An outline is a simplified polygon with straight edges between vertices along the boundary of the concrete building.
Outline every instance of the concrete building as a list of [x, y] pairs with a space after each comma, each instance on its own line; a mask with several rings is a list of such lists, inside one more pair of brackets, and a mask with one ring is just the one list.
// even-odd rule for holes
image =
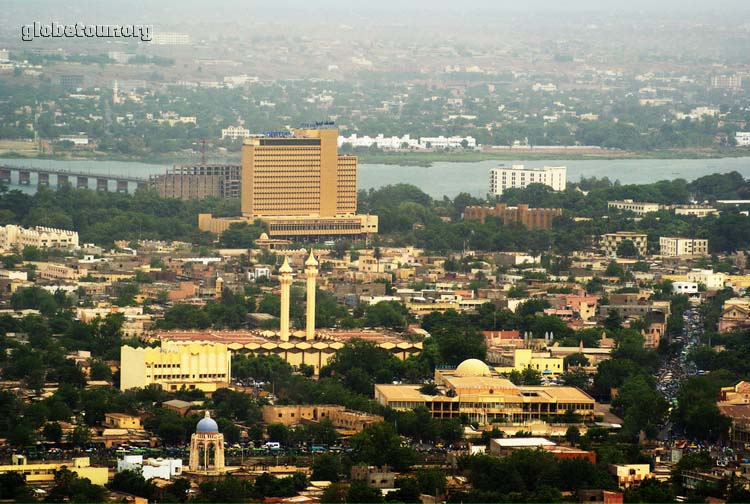
[[684, 294], [689, 296], [698, 294], [699, 290], [698, 283], [694, 282], [681, 281], [677, 281], [672, 283], [672, 294]]
[[235, 199], [240, 197], [241, 177], [241, 165], [181, 165], [169, 168], [165, 174], [150, 176], [149, 185], [163, 198], [171, 198], [184, 200], [203, 199], [210, 197], [214, 197]]
[[222, 473], [225, 468], [224, 443], [224, 436], [219, 432], [217, 422], [210, 417], [210, 413], [206, 410], [204, 418], [199, 421], [196, 427], [196, 431], [191, 437], [189, 461], [189, 470], [195, 472], [199, 471], [208, 474]]
[[74, 473], [81, 478], [88, 478], [93, 484], [103, 486], [108, 482], [108, 467], [91, 467], [89, 457], [81, 457], [72, 459], [72, 461], [68, 461], [49, 463], [29, 463], [24, 455], [11, 455], [11, 465], [0, 465], [0, 474], [16, 473], [22, 475], [28, 484], [51, 484], [54, 482], [55, 472], [59, 471], [64, 467]]
[[644, 478], [653, 477], [650, 467], [650, 464], [613, 464], [609, 466], [610, 471], [616, 478], [619, 487], [626, 488], [639, 485]]
[[337, 129], [296, 129], [291, 134], [281, 133], [248, 138], [242, 146], [241, 218], [217, 219], [208, 214], [200, 214], [199, 229], [220, 234], [233, 222], [262, 220], [270, 238], [281, 237], [357, 236], [377, 233], [377, 216], [356, 214], [357, 200], [357, 156], [339, 155], [337, 148]]
[[25, 228], [15, 225], [10, 224], [0, 227], [0, 248], [7, 250], [15, 249], [20, 250], [28, 246], [35, 247], [41, 249], [75, 249], [79, 247], [79, 237], [77, 232], [73, 231], [37, 226], [30, 229]]
[[156, 30], [153, 35], [152, 38], [154, 45], [160, 45], [181, 46], [190, 44], [190, 38], [189, 34], [181, 32], [171, 32]]
[[608, 201], [608, 209], [611, 210], [613, 209], [621, 211], [633, 212], [637, 215], [644, 215], [648, 213], [658, 212], [661, 207], [659, 204], [646, 202], [636, 202], [631, 199], [626, 199], [624, 200]]
[[263, 422], [268, 424], [275, 423], [281, 423], [288, 426], [297, 425], [301, 423], [317, 423], [329, 419], [335, 428], [358, 432], [372, 424], [384, 421], [383, 416], [358, 411], [348, 410], [344, 406], [334, 405], [267, 405], [262, 407]]
[[731, 298], [724, 302], [718, 324], [718, 332], [729, 332], [740, 329], [744, 329], [750, 327], [750, 299], [746, 298]]
[[176, 391], [184, 387], [190, 390], [197, 389], [206, 392], [212, 392], [220, 388], [228, 386], [231, 378], [231, 354], [226, 345], [219, 343], [208, 344], [192, 343], [164, 342], [160, 347], [135, 348], [128, 346], [121, 347], [121, 390], [125, 391], [132, 388], [142, 388], [152, 384], [159, 385], [167, 391]]
[[723, 74], [712, 76], [710, 80], [711, 87], [717, 89], [725, 89], [738, 90], [742, 88], [743, 79], [741, 75], [735, 74]]
[[182, 475], [182, 459], [174, 459], [150, 458], [144, 460], [143, 455], [125, 455], [117, 460], [117, 472], [122, 472], [128, 470], [138, 472], [147, 480], [154, 478], [158, 478], [166, 480]]
[[500, 196], [505, 190], [511, 188], [524, 188], [531, 184], [542, 184], [550, 187], [556, 191], [564, 191], [566, 187], [566, 167], [524, 168], [524, 165], [514, 165], [510, 168], [495, 168], [490, 171], [490, 194]]
[[571, 410], [585, 419], [593, 419], [595, 400], [575, 387], [516, 386], [478, 359], [468, 359], [453, 369], [436, 368], [435, 373], [435, 382], [438, 386], [438, 392], [435, 396], [422, 394], [418, 385], [375, 384], [375, 398], [381, 405], [400, 410], [408, 410], [423, 406], [427, 408], [435, 418], [458, 418], [465, 414], [470, 421], [485, 425], [495, 422], [518, 422], [546, 418], [553, 419]]
[[643, 233], [630, 232], [624, 231], [617, 232], [604, 234], [601, 238], [600, 245], [603, 253], [610, 258], [617, 258], [617, 250], [620, 244], [625, 241], [631, 241], [634, 245], [639, 256], [645, 256], [647, 252], [647, 235]]
[[[549, 351], [543, 352], [536, 352], [528, 348], [517, 348], [504, 355], [497, 355], [500, 365], [494, 369], [501, 373], [509, 373], [513, 371], [522, 371], [528, 368], [538, 371], [544, 376], [560, 376], [564, 371], [564, 360], [562, 357], [552, 356]], [[488, 359], [490, 354], [488, 352]]]
[[562, 215], [562, 209], [558, 208], [529, 208], [527, 204], [520, 204], [516, 207], [509, 207], [503, 203], [498, 203], [495, 207], [471, 206], [465, 208], [463, 214], [463, 218], [467, 220], [480, 220], [483, 224], [488, 216], [497, 217], [503, 221], [504, 225], [508, 225], [512, 223], [519, 223], [524, 225], [528, 229], [551, 229], [554, 218], [558, 217]]
[[143, 428], [140, 417], [119, 413], [105, 413], [105, 417], [104, 424], [106, 427], [118, 429], [134, 429], [139, 430]]
[[712, 206], [704, 205], [682, 205], [674, 207], [674, 213], [678, 216], [693, 216], [699, 218], [704, 218], [710, 216], [718, 216], [719, 214], [718, 210]]
[[735, 140], [738, 147], [746, 147], [750, 146], [750, 132], [735, 132]]
[[250, 137], [251, 134], [249, 130], [240, 126], [230, 126], [221, 130], [221, 138], [224, 139], [228, 138], [233, 140], [240, 139], [244, 139]]
[[661, 255], [667, 257], [682, 257], [703, 256], [708, 254], [708, 240], [704, 239], [698, 239], [675, 237], [660, 237], [659, 242]]

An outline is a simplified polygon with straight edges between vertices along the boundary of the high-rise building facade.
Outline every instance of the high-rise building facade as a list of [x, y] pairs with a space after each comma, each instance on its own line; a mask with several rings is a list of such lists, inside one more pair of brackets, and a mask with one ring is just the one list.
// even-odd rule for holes
[[[297, 129], [288, 134], [283, 133], [252, 136], [244, 141], [242, 148], [241, 187], [241, 204], [242, 218], [246, 221], [260, 220], [267, 227], [269, 237], [311, 237], [377, 234], [377, 216], [357, 215], [357, 156], [338, 154], [338, 131], [334, 129]], [[238, 219], [216, 219], [209, 215], [200, 215], [198, 224], [202, 230], [220, 233]]]
[[531, 184], [542, 184], [550, 187], [556, 191], [564, 191], [566, 187], [566, 167], [558, 167], [526, 168], [522, 165], [514, 165], [510, 168], [496, 168], [491, 170], [490, 175], [490, 194], [501, 196], [506, 189], [515, 188], [524, 188]]
[[156, 190], [161, 198], [172, 198], [184, 200], [203, 199], [209, 197], [240, 198], [241, 170], [240, 165], [229, 165], [199, 164], [197, 165], [181, 165], [172, 167], [164, 174], [152, 176], [149, 181], [152, 188]]
[[338, 155], [337, 129], [322, 130], [295, 130], [292, 136], [249, 138], [242, 145], [242, 214], [248, 217], [258, 217], [304, 215], [317, 215], [321, 218], [356, 212], [356, 183], [357, 159], [353, 156]]

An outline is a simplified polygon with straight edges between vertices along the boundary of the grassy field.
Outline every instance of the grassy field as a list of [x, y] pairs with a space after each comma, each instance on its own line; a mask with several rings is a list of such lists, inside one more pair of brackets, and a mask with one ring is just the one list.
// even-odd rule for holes
[[33, 141], [11, 140], [0, 140], [0, 156], [5, 156], [9, 155], [14, 156], [33, 157], [38, 154], [37, 144]]

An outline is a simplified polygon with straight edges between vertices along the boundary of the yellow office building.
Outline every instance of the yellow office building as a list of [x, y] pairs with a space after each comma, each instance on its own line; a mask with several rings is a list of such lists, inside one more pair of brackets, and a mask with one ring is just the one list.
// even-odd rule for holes
[[377, 216], [357, 215], [357, 157], [339, 154], [337, 145], [338, 129], [297, 129], [289, 133], [269, 134], [247, 138], [242, 146], [241, 203], [242, 218], [220, 219], [204, 213], [199, 216], [199, 229], [219, 234], [235, 222], [261, 220], [267, 229], [269, 237], [330, 236], [363, 235], [377, 233], [378, 227]]
[[160, 347], [135, 348], [128, 346], [121, 347], [121, 390], [146, 387], [153, 384], [160, 385], [164, 390], [171, 391], [180, 390], [183, 386], [190, 390], [196, 389], [209, 392], [228, 386], [231, 379], [231, 354], [226, 345], [218, 343], [207, 344], [191, 343], [163, 342]]

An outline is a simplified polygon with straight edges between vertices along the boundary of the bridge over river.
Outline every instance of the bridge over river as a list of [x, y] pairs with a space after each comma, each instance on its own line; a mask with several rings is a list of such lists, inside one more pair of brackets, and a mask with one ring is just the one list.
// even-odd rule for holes
[[148, 187], [148, 178], [125, 175], [109, 175], [102, 173], [45, 168], [38, 168], [27, 166], [15, 166], [3, 163], [0, 167], [0, 180], [10, 185], [45, 187], [62, 187], [67, 185], [79, 188], [87, 188], [102, 191], [114, 191], [124, 193], [133, 193], [138, 189]]

